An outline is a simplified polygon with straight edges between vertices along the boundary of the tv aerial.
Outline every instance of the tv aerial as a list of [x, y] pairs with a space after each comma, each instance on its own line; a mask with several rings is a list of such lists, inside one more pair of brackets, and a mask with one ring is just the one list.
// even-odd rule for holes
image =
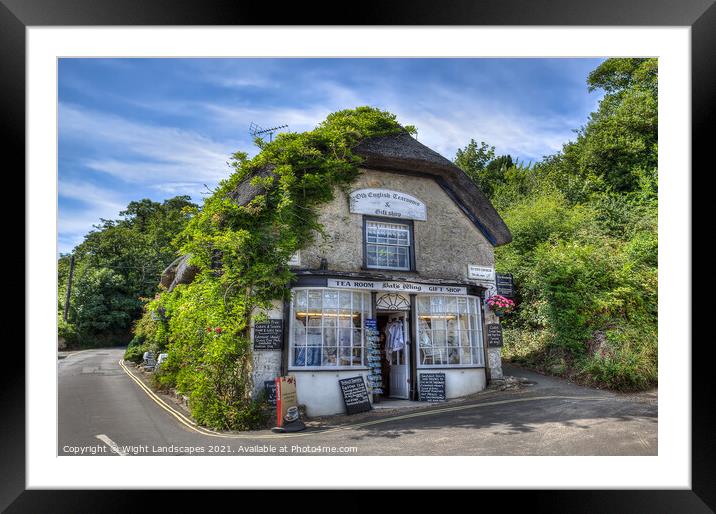
[[288, 125], [283, 125], [269, 128], [265, 129], [251, 121], [249, 130], [250, 134], [254, 137], [260, 137], [265, 134], [269, 134], [270, 141], [272, 141], [273, 133], [277, 131], [288, 127]]

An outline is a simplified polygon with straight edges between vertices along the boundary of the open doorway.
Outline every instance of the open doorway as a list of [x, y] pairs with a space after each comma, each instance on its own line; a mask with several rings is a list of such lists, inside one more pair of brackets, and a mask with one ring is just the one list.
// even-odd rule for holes
[[410, 320], [409, 311], [377, 311], [377, 323], [380, 336], [381, 362], [381, 367], [384, 397], [408, 399], [409, 395], [410, 358], [409, 351]]

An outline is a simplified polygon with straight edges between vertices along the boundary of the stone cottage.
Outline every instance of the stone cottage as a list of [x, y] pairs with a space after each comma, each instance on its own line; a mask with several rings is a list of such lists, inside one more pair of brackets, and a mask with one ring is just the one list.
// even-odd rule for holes
[[[461, 169], [405, 132], [366, 140], [353, 150], [364, 159], [360, 174], [347, 193], [338, 189], [333, 200], [321, 207], [320, 220], [328, 237], [317, 236], [313, 245], [298, 252], [289, 263], [295, 274], [289, 301], [277, 301], [269, 315], [274, 333], [266, 335], [266, 324], [260, 327], [262, 343], [254, 346], [254, 385], [257, 391], [278, 376], [295, 375], [299, 403], [305, 405], [308, 416], [333, 414], [346, 411], [338, 380], [362, 375], [374, 401], [386, 397], [418, 401], [422, 374], [443, 375], [446, 398], [472, 394], [485, 388], [488, 379], [502, 377], [500, 348], [487, 348], [484, 326], [500, 322], [483, 302], [494, 290], [494, 247], [511, 242], [510, 231], [486, 197]], [[192, 275], [180, 260], [167, 269], [162, 282], [170, 288]], [[247, 178], [234, 192], [234, 199], [243, 206], [260, 192]], [[267, 336], [273, 343], [264, 345]]]

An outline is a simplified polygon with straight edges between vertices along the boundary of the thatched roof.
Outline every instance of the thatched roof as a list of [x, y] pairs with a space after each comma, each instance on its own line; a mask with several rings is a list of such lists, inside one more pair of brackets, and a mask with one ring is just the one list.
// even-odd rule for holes
[[[412, 174], [426, 175], [436, 180], [461, 208], [468, 217], [494, 246], [503, 245], [513, 240], [508, 228], [489, 200], [471, 179], [459, 168], [446, 158], [419, 142], [406, 132], [370, 138], [363, 141], [353, 151], [364, 158], [364, 168]], [[257, 175], [264, 177], [270, 175], [272, 168], [265, 168], [241, 182], [231, 195], [240, 205], [244, 205], [263, 191], [261, 187], [255, 187], [250, 184], [252, 178]]]
[[162, 273], [160, 283], [163, 286], [170, 292], [179, 284], [187, 284], [191, 282], [199, 271], [197, 267], [190, 265], [189, 260], [192, 254], [186, 254], [174, 260]]
[[364, 167], [371, 169], [424, 174], [433, 177], [453, 199], [493, 245], [497, 246], [511, 242], [512, 238], [508, 228], [489, 200], [465, 172], [443, 156], [419, 142], [406, 132], [391, 135], [371, 138], [364, 141], [354, 149], [355, 153], [365, 158]]
[[258, 195], [264, 193], [264, 188], [261, 186], [255, 186], [251, 184], [252, 179], [258, 176], [262, 178], [270, 176], [274, 166], [268, 166], [256, 172], [251, 174], [241, 182], [238, 185], [229, 195], [237, 204], [241, 206], [245, 205]]

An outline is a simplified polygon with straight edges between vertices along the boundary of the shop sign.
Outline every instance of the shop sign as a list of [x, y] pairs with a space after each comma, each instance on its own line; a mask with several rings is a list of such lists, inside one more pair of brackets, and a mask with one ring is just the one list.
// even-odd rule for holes
[[425, 205], [422, 201], [415, 197], [406, 193], [390, 190], [369, 188], [354, 191], [350, 193], [350, 212], [355, 213], [397, 218], [418, 220], [425, 221], [427, 218]]
[[298, 251], [292, 255], [288, 262], [288, 266], [301, 266], [300, 251]]
[[512, 274], [503, 274], [497, 273], [495, 278], [496, 288], [496, 294], [504, 296], [508, 298], [514, 298], [514, 287], [513, 278]]
[[503, 347], [503, 340], [501, 326], [499, 323], [491, 323], [487, 325], [487, 344], [489, 348], [496, 347]]
[[368, 392], [362, 375], [340, 380], [339, 383], [348, 415], [371, 410], [371, 405], [368, 396]]
[[490, 281], [494, 281], [495, 277], [495, 272], [494, 268], [481, 266], [470, 264], [468, 267], [468, 278], [478, 280]]
[[281, 350], [283, 346], [283, 320], [279, 319], [270, 319], [264, 322], [257, 322], [254, 326], [254, 333], [253, 348], [260, 351], [271, 350]]
[[267, 397], [268, 404], [274, 407], [277, 405], [276, 392], [276, 384], [275, 380], [264, 381], [264, 387]]
[[394, 291], [410, 293], [426, 293], [456, 295], [467, 295], [467, 287], [435, 285], [436, 284], [425, 284], [409, 282], [370, 280], [336, 279], [328, 279], [327, 283], [327, 287], [332, 288], [338, 288], [361, 289], [387, 291]]
[[445, 373], [421, 373], [419, 376], [419, 400], [429, 402], [442, 402], [446, 400]]

